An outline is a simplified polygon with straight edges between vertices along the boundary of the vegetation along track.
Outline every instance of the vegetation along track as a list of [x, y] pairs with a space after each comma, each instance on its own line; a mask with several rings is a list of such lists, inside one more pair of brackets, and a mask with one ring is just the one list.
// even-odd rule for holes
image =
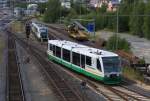
[[6, 96], [7, 101], [25, 101], [24, 92], [23, 90], [23, 86], [21, 78], [20, 70], [19, 65], [17, 61], [16, 49], [15, 42], [15, 41], [9, 34], [8, 39], [8, 58], [7, 73], [7, 97]]
[[[46, 75], [46, 76], [48, 79], [48, 81], [50, 81], [54, 87], [56, 89], [54, 89], [57, 94], [58, 94], [61, 99], [60, 101], [82, 101], [81, 97], [71, 88], [71, 86], [66, 83], [62, 77], [60, 77], [59, 73], [57, 71], [51, 63], [44, 58], [43, 54], [39, 54], [41, 53], [38, 51], [37, 52], [37, 48], [33, 48], [31, 45], [30, 48], [28, 51], [29, 52], [38, 60], [39, 64], [41, 64], [42, 69]], [[15, 37], [24, 48], [25, 49], [28, 47], [27, 44], [28, 46], [27, 42], [24, 41], [20, 39], [15, 36]]]

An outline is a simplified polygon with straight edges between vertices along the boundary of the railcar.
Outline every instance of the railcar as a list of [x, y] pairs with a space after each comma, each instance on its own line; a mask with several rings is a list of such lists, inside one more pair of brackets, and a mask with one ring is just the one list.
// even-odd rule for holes
[[80, 73], [84, 75], [95, 79], [99, 81], [101, 81], [105, 84], [117, 84], [121, 82], [121, 65], [119, 57], [117, 54], [107, 51], [89, 47], [87, 46], [78, 44], [73, 42], [61, 40], [49, 40], [48, 43], [48, 50], [47, 48], [48, 59], [56, 62], [63, 65], [68, 68]]
[[47, 27], [46, 27], [43, 25], [39, 23], [33, 22], [31, 24], [31, 28], [32, 32], [36, 37], [38, 39], [41, 41], [48, 40], [48, 31]]

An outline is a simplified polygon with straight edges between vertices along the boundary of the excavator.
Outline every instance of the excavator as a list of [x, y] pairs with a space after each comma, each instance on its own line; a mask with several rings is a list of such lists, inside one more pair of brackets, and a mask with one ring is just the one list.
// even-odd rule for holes
[[84, 27], [82, 27], [80, 23], [76, 22], [75, 22], [71, 24], [70, 24], [67, 29], [68, 33], [69, 31], [69, 36], [79, 41], [83, 41], [88, 40], [88, 34]]

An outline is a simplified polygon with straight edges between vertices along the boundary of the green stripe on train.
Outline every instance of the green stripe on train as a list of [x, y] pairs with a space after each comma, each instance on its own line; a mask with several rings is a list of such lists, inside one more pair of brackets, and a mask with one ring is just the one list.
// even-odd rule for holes
[[77, 66], [66, 61], [62, 59], [52, 55], [48, 55], [48, 59], [51, 60], [53, 60], [58, 63], [63, 65], [68, 68], [80, 73], [92, 78], [96, 79], [96, 80], [104, 82], [106, 84], [116, 84], [121, 82], [121, 77], [110, 79], [110, 78], [98, 76], [89, 72], [88, 72], [83, 69], [80, 68], [82, 67]]

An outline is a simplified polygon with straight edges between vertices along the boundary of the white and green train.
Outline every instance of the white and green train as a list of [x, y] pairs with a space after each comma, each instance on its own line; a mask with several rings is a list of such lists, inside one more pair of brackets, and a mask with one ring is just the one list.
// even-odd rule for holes
[[63, 65], [68, 68], [85, 75], [86, 76], [96, 79], [96, 80], [104, 82], [106, 84], [116, 84], [121, 82], [121, 65], [120, 60], [117, 54], [111, 52], [98, 49], [89, 47], [87, 46], [78, 44], [73, 42], [61, 40], [49, 40], [48, 43], [48, 48], [47, 52], [48, 56], [49, 59], [57, 62], [58, 63]]

